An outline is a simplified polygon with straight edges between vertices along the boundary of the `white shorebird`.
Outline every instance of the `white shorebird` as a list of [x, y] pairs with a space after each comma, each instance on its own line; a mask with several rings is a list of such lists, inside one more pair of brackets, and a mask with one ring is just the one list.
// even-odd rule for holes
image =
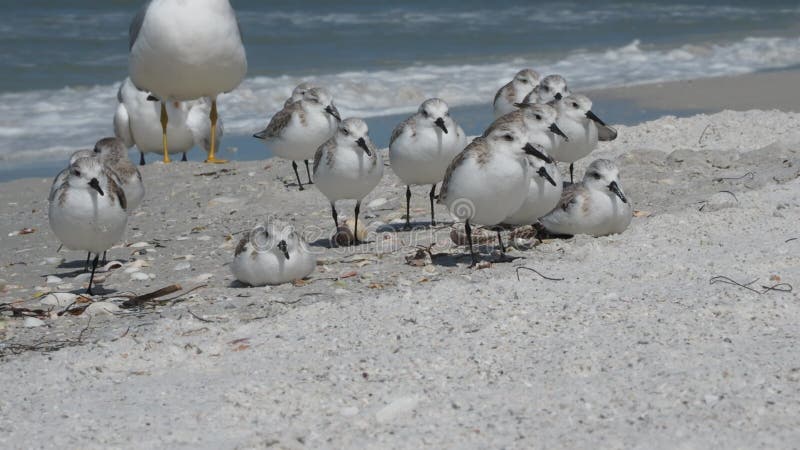
[[67, 167], [60, 172], [54, 179], [49, 192], [48, 201], [52, 202], [58, 189], [67, 179], [69, 175], [71, 166], [80, 158], [89, 157], [95, 157], [96, 155], [93, 150], [79, 150], [71, 154]]
[[247, 60], [236, 15], [228, 0], [150, 0], [134, 18], [130, 27], [129, 75], [134, 85], [141, 90], [150, 92], [161, 101], [160, 121], [162, 126], [162, 146], [164, 162], [170, 162], [167, 129], [169, 120], [166, 105], [172, 101], [184, 101], [207, 97], [211, 99], [210, 119], [211, 127], [210, 147], [206, 162], [213, 163], [226, 162], [216, 158], [217, 98], [219, 94], [230, 92], [240, 84], [247, 71]]
[[[117, 137], [123, 140], [128, 149], [135, 145], [140, 152], [140, 165], [145, 165], [144, 153], [163, 153], [162, 129], [159, 103], [146, 92], [138, 90], [130, 79], [126, 78], [120, 86], [117, 97], [118, 105], [114, 117], [114, 130]], [[176, 101], [168, 102], [165, 105], [169, 119], [167, 126], [168, 154], [183, 153], [183, 161], [187, 160], [186, 153], [196, 145], [202, 147], [206, 152], [210, 152], [211, 136], [211, 125], [209, 117], [212, 103], [206, 98], [181, 102]], [[218, 119], [216, 130], [216, 141], [221, 141], [224, 132], [222, 119]]]
[[[476, 224], [491, 226], [497, 226], [521, 207], [526, 198], [530, 179], [530, 169], [525, 155], [532, 155], [535, 149], [526, 141], [526, 128], [520, 122], [508, 122], [497, 126], [484, 137], [475, 138], [451, 163], [444, 178], [438, 201], [446, 205], [454, 219], [464, 221], [473, 265], [477, 264], [477, 258], [472, 245], [472, 234], [471, 225]], [[498, 238], [502, 254], [505, 252], [498, 229]]]
[[566, 79], [560, 75], [549, 75], [540, 80], [539, 85], [534, 88], [524, 99], [521, 103], [548, 103], [554, 100], [559, 100], [563, 97], [570, 95], [571, 93], [567, 85]]
[[127, 223], [126, 198], [123, 189], [116, 183], [114, 174], [97, 157], [85, 157], [77, 160], [71, 166], [66, 181], [57, 188], [54, 197], [49, 206], [49, 223], [54, 233], [65, 247], [74, 250], [83, 250], [95, 254], [92, 267], [92, 272], [87, 293], [92, 294], [92, 285], [100, 254], [107, 250], [122, 238]]
[[549, 153], [564, 135], [555, 123], [557, 115], [556, 109], [544, 104], [527, 104], [519, 110], [508, 114], [496, 120], [487, 130], [487, 135], [496, 127], [509, 122], [516, 122], [524, 125], [527, 131], [526, 139], [534, 148], [527, 157], [531, 171], [531, 175], [528, 192], [525, 201], [521, 207], [502, 222], [506, 225], [527, 225], [535, 223], [540, 217], [548, 213], [557, 205], [563, 189], [561, 175]]
[[265, 129], [255, 134], [255, 138], [264, 140], [276, 156], [286, 159], [291, 160], [300, 190], [304, 190], [297, 168], [297, 161], [301, 160], [305, 162], [310, 185], [312, 183], [309, 169], [308, 160], [313, 159], [317, 149], [335, 134], [341, 118], [330, 94], [326, 89], [319, 87], [311, 87], [302, 92], [302, 98], [290, 104], [274, 115]]
[[611, 160], [597, 159], [588, 167], [582, 182], [570, 185], [564, 191], [558, 206], [551, 212], [539, 220], [546, 230], [552, 233], [563, 235], [585, 234], [595, 236], [601, 236], [623, 232], [632, 221], [632, 207], [622, 189], [619, 178], [619, 170]]
[[499, 89], [496, 94], [493, 101], [495, 119], [516, 109], [515, 104], [522, 102], [527, 95], [539, 84], [539, 74], [535, 71], [531, 69], [523, 69], [518, 72], [511, 81]]
[[555, 101], [554, 105], [558, 113], [557, 125], [569, 139], [563, 140], [551, 151], [551, 155], [556, 161], [570, 163], [570, 181], [574, 182], [573, 172], [574, 168], [574, 162], [589, 155], [597, 146], [598, 141], [610, 141], [616, 139], [617, 131], [608, 126], [597, 116], [591, 111], [592, 103], [588, 97], [578, 94], [573, 94]]
[[238, 243], [231, 267], [234, 276], [238, 281], [253, 286], [276, 285], [303, 279], [312, 273], [316, 267], [316, 258], [305, 242], [292, 227], [275, 224], [271, 221], [266, 224], [259, 224]]
[[129, 160], [127, 148], [119, 138], [109, 138], [100, 139], [95, 145], [93, 152], [99, 156], [100, 162], [110, 169], [114, 176], [117, 183], [124, 191], [127, 203], [127, 210], [131, 211], [137, 208], [141, 203], [145, 194], [145, 188], [141, 174], [134, 164]]
[[332, 216], [338, 231], [339, 227], [338, 215], [335, 204], [336, 200], [356, 200], [355, 212], [354, 243], [358, 244], [358, 220], [361, 202], [379, 183], [383, 174], [383, 164], [382, 157], [369, 138], [367, 125], [362, 119], [350, 118], [342, 121], [336, 134], [317, 150], [314, 160], [314, 177], [317, 188], [330, 200]]
[[406, 228], [410, 229], [410, 213], [411, 185], [432, 185], [429, 195], [431, 212], [431, 225], [435, 227], [434, 207], [436, 184], [442, 181], [446, 170], [452, 160], [466, 146], [466, 137], [464, 131], [451, 117], [447, 103], [437, 98], [431, 98], [422, 103], [417, 112], [398, 125], [394, 130], [390, 138], [389, 155], [393, 171], [406, 185]]

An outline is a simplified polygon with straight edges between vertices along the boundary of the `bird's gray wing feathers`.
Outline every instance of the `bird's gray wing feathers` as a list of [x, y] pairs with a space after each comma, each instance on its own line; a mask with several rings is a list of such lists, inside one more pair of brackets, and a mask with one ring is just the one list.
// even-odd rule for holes
[[133, 19], [130, 26], [129, 31], [129, 51], [131, 50], [135, 43], [137, 39], [146, 15], [149, 8], [152, 2], [152, 0], [143, 6]]
[[410, 116], [402, 122], [395, 127], [392, 133], [389, 142], [390, 147], [395, 140], [401, 136], [406, 126], [412, 125], [414, 121], [414, 116]]

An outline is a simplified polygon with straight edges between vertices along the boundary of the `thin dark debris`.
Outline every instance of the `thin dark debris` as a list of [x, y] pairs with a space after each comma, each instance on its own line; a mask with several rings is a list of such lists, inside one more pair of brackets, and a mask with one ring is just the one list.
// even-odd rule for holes
[[551, 277], [544, 275], [540, 272], [535, 269], [529, 267], [523, 266], [517, 266], [516, 269], [516, 274], [518, 281], [521, 281], [520, 274], [520, 270], [525, 270], [536, 273], [538, 275], [542, 278], [546, 280], [553, 281], [564, 281], [564, 278], [557, 278]]
[[726, 276], [719, 275], [711, 278], [710, 280], [710, 284], [722, 283], [737, 286], [746, 289], [759, 295], [762, 295], [768, 292], [774, 291], [786, 293], [792, 292], [793, 286], [787, 283], [780, 283], [770, 286], [761, 285], [762, 291], [752, 287], [751, 286], [759, 280], [756, 279], [747, 283], [740, 283]]
[[722, 177], [714, 178], [713, 181], [716, 182], [729, 181], [733, 181], [745, 179], [753, 180], [755, 176], [755, 172], [751, 171], [750, 171], [741, 176], [737, 177]]

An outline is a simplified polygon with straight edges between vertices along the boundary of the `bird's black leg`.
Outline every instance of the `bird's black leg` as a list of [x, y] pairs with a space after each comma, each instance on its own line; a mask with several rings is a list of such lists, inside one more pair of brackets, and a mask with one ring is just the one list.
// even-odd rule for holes
[[183, 155], [181, 161], [183, 162], [187, 162], [188, 160], [186, 152], [183, 152]]
[[574, 183], [573, 172], [574, 167], [574, 163], [571, 163], [569, 168], [570, 170], [570, 179], [571, 183]]
[[95, 274], [96, 269], [99, 261], [99, 254], [96, 254], [96, 255], [93, 261], [92, 270], [88, 288], [87, 290], [87, 294], [89, 295], [93, 295], [92, 289], [93, 281]]
[[472, 260], [472, 263], [470, 267], [474, 267], [477, 265], [478, 261], [473, 249], [472, 230], [468, 219], [465, 223], [465, 230], [467, 234], [468, 243], [471, 256]]
[[304, 188], [299, 175], [298, 171], [298, 167], [296, 161], [292, 161], [292, 166], [297, 179], [298, 184], [299, 186], [299, 190], [304, 190]]
[[140, 152], [140, 160], [139, 164], [140, 166], [144, 166], [146, 164], [144, 154], [143, 152]]
[[411, 192], [410, 187], [411, 186], [407, 185], [406, 194], [406, 223], [404, 228], [407, 230], [411, 230], [410, 219], [410, 206]]
[[498, 228], [496, 231], [499, 245], [501, 253], [501, 255], [505, 256], [505, 247], [503, 243], [500, 229]]
[[360, 200], [356, 202], [355, 211], [355, 215], [354, 232], [353, 230], [354, 238], [354, 244], [357, 245], [359, 244], [358, 231], [358, 222], [360, 211], [361, 202]]
[[304, 160], [305, 164], [308, 178], [308, 183], [306, 184], [313, 184], [313, 182], [311, 176], [309, 165], [309, 161], [308, 160]]
[[88, 271], [91, 258], [91, 252], [87, 252], [87, 257], [84, 268], [84, 271]]
[[104, 251], [103, 255], [102, 262], [103, 265], [107, 264], [107, 251]]
[[435, 198], [436, 184], [433, 184], [431, 190], [429, 194], [431, 213], [431, 227], [436, 226], [435, 216], [434, 203]]
[[339, 226], [338, 221], [338, 214], [335, 207], [335, 203], [333, 202], [331, 202], [331, 208], [333, 220], [334, 220], [337, 231], [338, 231]]

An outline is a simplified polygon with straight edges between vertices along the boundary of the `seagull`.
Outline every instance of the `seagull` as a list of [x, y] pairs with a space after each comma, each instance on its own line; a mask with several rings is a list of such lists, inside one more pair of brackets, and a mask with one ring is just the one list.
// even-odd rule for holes
[[[149, 94], [136, 88], [130, 78], [126, 78], [120, 86], [117, 97], [118, 105], [114, 117], [114, 131], [116, 136], [122, 140], [127, 148], [136, 145], [140, 153], [140, 165], [145, 165], [144, 153], [162, 153], [162, 131], [159, 114], [159, 106]], [[183, 153], [182, 161], [187, 161], [187, 152], [196, 145], [202, 147], [208, 153], [210, 149], [211, 137], [211, 129], [209, 117], [212, 102], [207, 98], [181, 102], [169, 102], [166, 106], [169, 119], [167, 132], [168, 142], [168, 154]], [[222, 138], [224, 132], [222, 118], [217, 121], [216, 133], [217, 141]]]
[[132, 82], [138, 89], [149, 92], [161, 103], [160, 120], [162, 127], [162, 145], [165, 164], [169, 162], [167, 135], [168, 115], [166, 106], [169, 101], [184, 101], [207, 97], [211, 99], [211, 109], [209, 115], [211, 126], [210, 149], [206, 163], [222, 163], [226, 161], [216, 159], [217, 100], [218, 94], [230, 92], [240, 84], [247, 72], [247, 62], [238, 21], [229, 0], [150, 0], [133, 19], [129, 32], [129, 72]]

